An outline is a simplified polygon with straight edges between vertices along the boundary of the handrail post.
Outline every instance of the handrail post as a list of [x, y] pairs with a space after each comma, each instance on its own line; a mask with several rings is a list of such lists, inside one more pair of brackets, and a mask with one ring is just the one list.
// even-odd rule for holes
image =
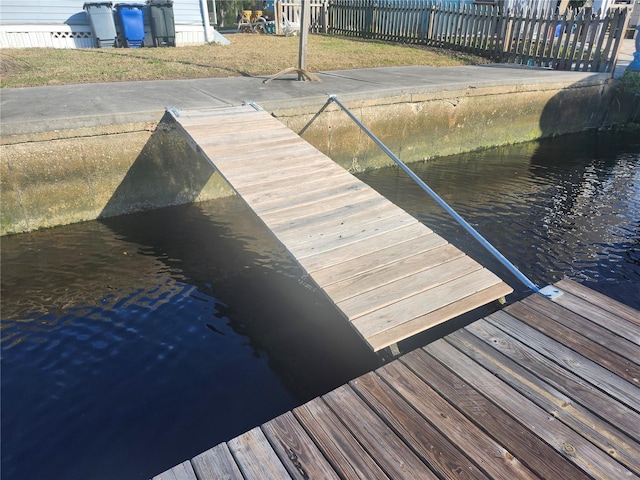
[[536, 293], [541, 290], [519, 270], [478, 232], [467, 222], [432, 189], [421, 179], [363, 124], [357, 119], [349, 109], [340, 102], [334, 94], [329, 94], [329, 98], [328, 102], [334, 102], [400, 167], [426, 192], [469, 233], [503, 265], [517, 278], [531, 290]]

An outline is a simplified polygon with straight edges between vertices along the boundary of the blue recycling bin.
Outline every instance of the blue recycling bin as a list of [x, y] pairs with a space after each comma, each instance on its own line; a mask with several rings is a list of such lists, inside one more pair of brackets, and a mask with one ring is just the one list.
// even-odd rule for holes
[[126, 48], [139, 48], [142, 46], [145, 34], [143, 12], [144, 4], [116, 4], [116, 10], [117, 16], [120, 24], [123, 43]]
[[114, 47], [117, 36], [112, 7], [112, 2], [96, 2], [94, 3], [84, 3], [83, 8], [87, 14], [97, 48], [110, 48]]

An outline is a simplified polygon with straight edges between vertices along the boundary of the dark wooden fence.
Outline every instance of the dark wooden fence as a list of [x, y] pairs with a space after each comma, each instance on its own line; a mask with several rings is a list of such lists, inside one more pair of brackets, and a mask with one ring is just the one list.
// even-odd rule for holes
[[539, 11], [517, 12], [502, 10], [492, 5], [467, 5], [437, 4], [424, 0], [329, 0], [327, 31], [332, 34], [428, 45], [458, 50], [489, 58], [494, 61], [566, 70], [601, 72], [612, 72], [628, 21], [626, 9], [615, 9], [602, 16], [587, 9], [571, 11], [561, 15], [552, 11]]

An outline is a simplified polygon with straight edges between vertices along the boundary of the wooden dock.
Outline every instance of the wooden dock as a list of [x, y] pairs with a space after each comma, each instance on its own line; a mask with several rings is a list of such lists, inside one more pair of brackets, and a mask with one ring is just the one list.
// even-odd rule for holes
[[157, 480], [262, 479], [468, 479], [591, 479], [616, 480], [640, 478], [640, 312], [566, 279], [554, 285], [563, 293], [553, 301], [536, 293], [529, 297], [392, 362], [228, 442], [217, 446], [153, 478]]
[[180, 129], [193, 148], [201, 152], [230, 184], [334, 303], [375, 352], [381, 349], [511, 293], [512, 289], [496, 276], [342, 168], [266, 112], [245, 106], [239, 107], [172, 112]]

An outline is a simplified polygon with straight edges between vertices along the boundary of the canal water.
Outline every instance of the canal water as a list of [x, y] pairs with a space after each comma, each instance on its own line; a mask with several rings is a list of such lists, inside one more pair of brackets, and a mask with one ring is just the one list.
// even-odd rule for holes
[[[316, 287], [239, 199], [233, 198], [165, 209], [2, 238], [2, 325], [2, 476], [4, 480], [148, 478], [384, 363], [386, 359], [369, 351]], [[411, 167], [435, 190], [537, 284], [543, 286], [567, 276], [634, 307], [640, 309], [640, 135], [602, 131], [415, 163]], [[385, 168], [358, 176], [504, 278], [516, 289], [513, 301], [528, 293], [397, 168]], [[423, 344], [460, 322], [402, 343], [404, 352]]]

